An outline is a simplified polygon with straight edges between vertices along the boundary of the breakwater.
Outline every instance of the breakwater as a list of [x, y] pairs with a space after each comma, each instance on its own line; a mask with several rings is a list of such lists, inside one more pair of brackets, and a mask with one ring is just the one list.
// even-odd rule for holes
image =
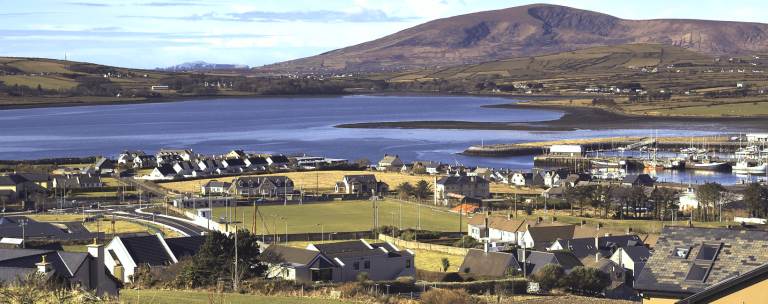
[[[503, 145], [493, 145], [473, 146], [460, 153], [462, 155], [488, 157], [504, 157], [517, 156], [540, 155], [545, 155], [549, 154], [551, 144], [534, 145], [516, 144], [507, 144]], [[636, 143], [638, 141], [610, 141], [581, 143], [575, 141], [572, 143], [562, 143], [560, 144], [577, 145], [584, 146], [586, 152], [609, 151], [621, 147]], [[722, 141], [718, 142], [708, 142], [703, 145], [714, 151], [724, 153], [734, 152], [740, 147], [747, 144], [736, 141]], [[669, 151], [678, 151], [692, 146], [690, 141], [684, 141], [658, 141], [656, 145], [659, 149]], [[702, 142], [694, 142], [693, 147], [702, 147]]]

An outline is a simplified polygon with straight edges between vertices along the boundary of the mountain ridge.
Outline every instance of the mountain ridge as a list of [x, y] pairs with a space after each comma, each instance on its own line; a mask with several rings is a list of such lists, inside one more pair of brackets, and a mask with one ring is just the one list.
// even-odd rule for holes
[[627, 20], [601, 13], [562, 6], [545, 4], [534, 4], [523, 6], [468, 14], [435, 20], [370, 41], [308, 57], [252, 69], [268, 71], [273, 70], [308, 71], [312, 70], [368, 72], [406, 70], [484, 62], [503, 59], [542, 55], [602, 46], [640, 42], [659, 43], [678, 47], [714, 56], [735, 56], [753, 53], [768, 49], [768, 24], [726, 21], [678, 19]]

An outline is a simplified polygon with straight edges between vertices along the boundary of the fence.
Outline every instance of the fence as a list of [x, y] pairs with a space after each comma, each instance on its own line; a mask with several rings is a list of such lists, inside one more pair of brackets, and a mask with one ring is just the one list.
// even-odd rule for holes
[[733, 221], [738, 222], [751, 223], [760, 224], [764, 224], [768, 223], [768, 219], [754, 218], [747, 218], [739, 217], [735, 217], [734, 216]]
[[286, 236], [288, 242], [312, 242], [319, 243], [325, 241], [348, 240], [371, 239], [375, 239], [375, 233], [372, 231], [355, 231], [351, 232], [340, 232], [318, 233], [283, 234], [256, 236], [264, 243], [277, 243], [286, 242]]
[[462, 248], [440, 245], [424, 243], [407, 241], [380, 234], [379, 239], [383, 241], [389, 242], [399, 247], [404, 247], [400, 249], [416, 249], [433, 251], [442, 252], [454, 255], [464, 255], [470, 249], [466, 248]]

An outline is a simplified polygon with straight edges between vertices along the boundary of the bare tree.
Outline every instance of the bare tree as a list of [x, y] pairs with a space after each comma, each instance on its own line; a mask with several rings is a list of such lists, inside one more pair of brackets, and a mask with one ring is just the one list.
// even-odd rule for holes
[[8, 201], [10, 201], [10, 197], [8, 196], [0, 195], [0, 202], [2, 205], [2, 212], [4, 213], [6, 208], [5, 207], [7, 206], [5, 206]]
[[284, 269], [283, 264], [286, 263], [282, 253], [279, 253], [274, 250], [264, 250], [260, 255], [260, 259], [262, 264], [268, 268], [264, 273], [265, 278], [273, 277], [281, 273]]
[[48, 197], [49, 196], [45, 193], [41, 192], [36, 192], [32, 195], [32, 199], [35, 203], [35, 209], [37, 210], [46, 208], [46, 204]]

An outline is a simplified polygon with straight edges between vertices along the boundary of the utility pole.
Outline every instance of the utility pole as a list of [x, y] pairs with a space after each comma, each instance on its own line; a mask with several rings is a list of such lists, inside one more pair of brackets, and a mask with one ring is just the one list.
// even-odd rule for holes
[[25, 248], [25, 229], [28, 223], [28, 220], [24, 219], [20, 220], [20, 225], [22, 228], [22, 248]]
[[280, 218], [284, 220], [285, 220], [285, 226], [286, 224], [285, 231], [285, 238], [286, 246], [288, 246], [288, 225], [287, 220], [289, 219], [285, 218]]
[[276, 243], [276, 217], [279, 215], [275, 214], [271, 214], [271, 215], [273, 218], [273, 243]]
[[237, 275], [238, 261], [238, 248], [237, 229], [235, 229], [235, 254], [236, 254], [234, 262], [234, 274], [235, 274], [233, 282], [233, 286], [236, 291], [237, 288], [237, 284], [238, 286], [239, 279]]
[[392, 214], [392, 237], [394, 240], [394, 216], [396, 212], [392, 211], [389, 212]]
[[402, 201], [400, 203], [399, 210], [400, 214], [399, 212], [399, 225], [398, 229], [402, 229]]

